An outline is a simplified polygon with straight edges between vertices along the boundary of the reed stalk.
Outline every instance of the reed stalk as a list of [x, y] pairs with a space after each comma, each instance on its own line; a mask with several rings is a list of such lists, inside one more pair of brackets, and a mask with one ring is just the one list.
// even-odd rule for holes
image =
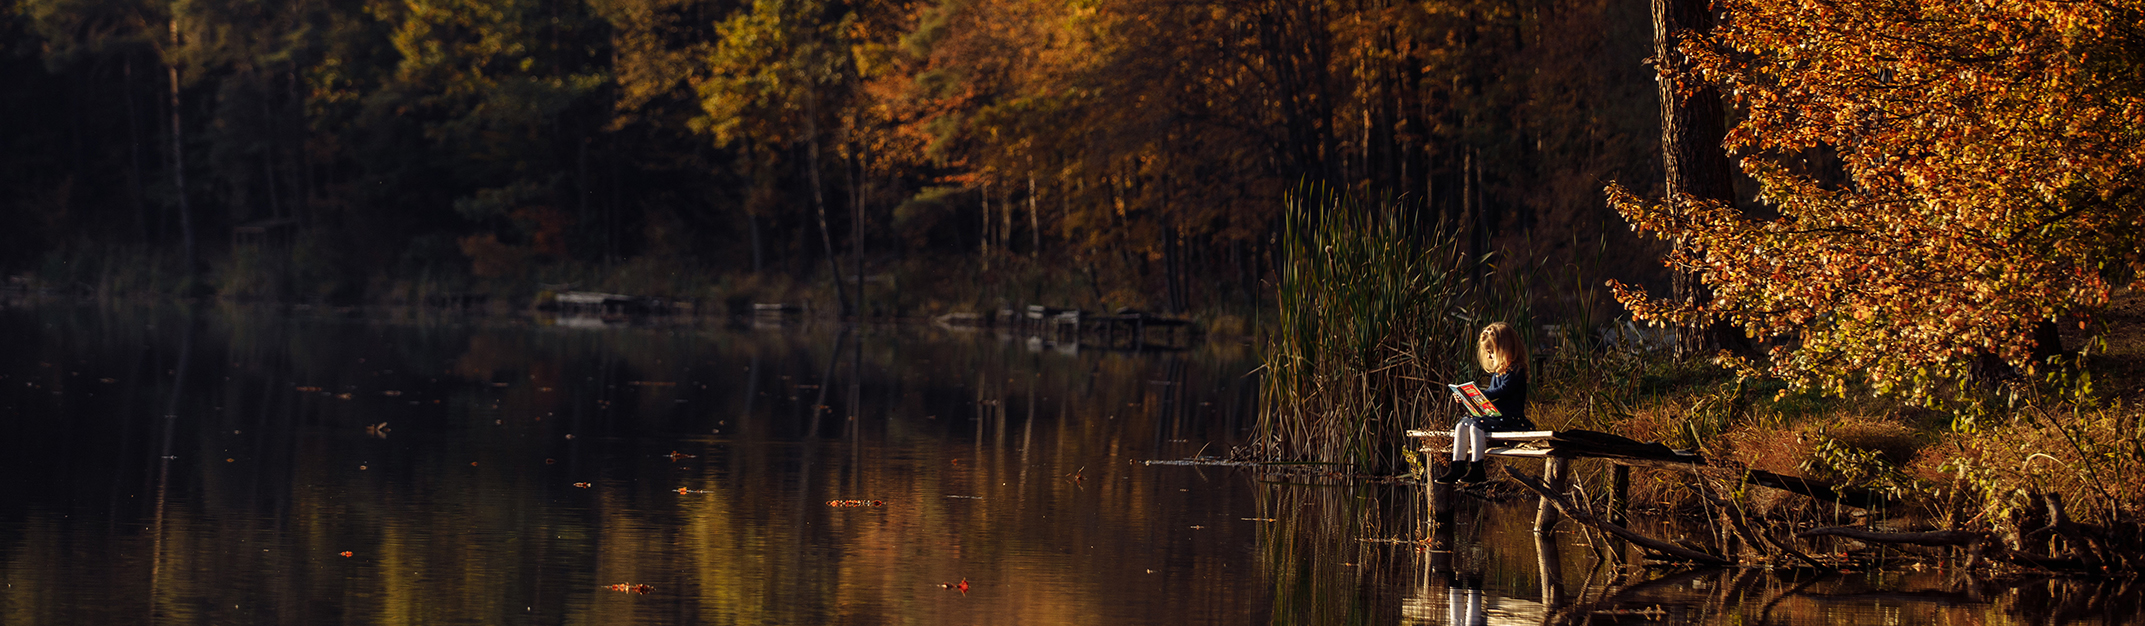
[[1285, 208], [1276, 324], [1264, 361], [1258, 452], [1269, 459], [1345, 463], [1364, 471], [1389, 472], [1402, 466], [1403, 431], [1429, 423], [1429, 416], [1451, 411], [1443, 384], [1473, 373], [1470, 357], [1477, 316], [1468, 304], [1467, 264], [1454, 231], [1442, 225], [1424, 225], [1393, 204], [1365, 204], [1325, 190], [1311, 189], [1290, 195]]

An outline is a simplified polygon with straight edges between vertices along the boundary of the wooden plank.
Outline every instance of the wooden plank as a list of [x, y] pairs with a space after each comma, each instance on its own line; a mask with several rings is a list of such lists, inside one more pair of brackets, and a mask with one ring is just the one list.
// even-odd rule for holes
[[[1536, 441], [1552, 439], [1556, 435], [1556, 431], [1512, 431], [1510, 432], [1493, 432], [1488, 435], [1489, 440], [1500, 441]], [[1404, 432], [1407, 437], [1416, 438], [1449, 437], [1453, 434], [1449, 431], [1440, 431], [1415, 429]]]
[[[1545, 458], [1551, 456], [1552, 450], [1547, 448], [1498, 447], [1487, 450], [1485, 454], [1489, 456], [1497, 456], [1513, 458]], [[1448, 447], [1424, 447], [1419, 451], [1429, 454], [1443, 454], [1449, 456], [1452, 450]]]

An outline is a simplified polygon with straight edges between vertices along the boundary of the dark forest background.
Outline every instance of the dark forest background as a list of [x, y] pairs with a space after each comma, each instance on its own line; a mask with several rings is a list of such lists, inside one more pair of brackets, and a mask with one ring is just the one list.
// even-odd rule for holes
[[0, 267], [15, 283], [58, 289], [325, 303], [404, 302], [477, 293], [519, 302], [565, 287], [687, 299], [855, 301], [830, 287], [833, 275], [864, 286], [866, 314], [919, 314], [1000, 303], [1245, 311], [1270, 295], [1276, 233], [1286, 194], [1310, 184], [1345, 191], [1454, 231], [1487, 272], [1523, 265], [1642, 280], [1658, 274], [1658, 250], [1641, 245], [1601, 195], [1612, 179], [1646, 195], [1660, 188], [1659, 126], [1646, 3], [1585, 1], [1005, 0], [287, 0], [5, 0], [0, 17]]

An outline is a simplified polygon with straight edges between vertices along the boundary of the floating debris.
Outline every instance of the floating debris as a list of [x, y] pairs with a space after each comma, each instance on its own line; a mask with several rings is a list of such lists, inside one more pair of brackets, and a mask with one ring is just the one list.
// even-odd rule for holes
[[969, 589], [969, 584], [965, 577], [957, 583], [943, 584], [940, 585], [942, 589], [957, 590], [965, 595]]
[[351, 551], [344, 551], [338, 554], [343, 557], [348, 558], [354, 556], [354, 553]]
[[957, 495], [948, 495], [944, 498], [955, 499], [968, 499], [981, 500], [985, 498], [981, 496]]
[[342, 400], [350, 400], [353, 398], [353, 394], [349, 393], [341, 393], [335, 395], [336, 398]]
[[1399, 545], [1429, 545], [1430, 539], [1379, 538], [1358, 538], [1357, 541], [1364, 543], [1388, 544]]
[[592, 483], [584, 482], [573, 483], [574, 487], [586, 489], [593, 487]]
[[672, 461], [675, 462], [681, 459], [688, 458], [696, 458], [696, 455], [682, 453], [674, 450], [666, 456]]
[[684, 487], [680, 487], [674, 491], [682, 495], [693, 494], [706, 494], [715, 493], [711, 490], [694, 490]]
[[300, 386], [295, 388], [296, 391], [310, 393], [315, 392], [319, 392], [323, 390], [321, 387], [311, 386]]
[[831, 507], [880, 507], [885, 505], [884, 501], [880, 500], [850, 500], [831, 500], [826, 503]]
[[665, 387], [678, 385], [676, 382], [648, 381], [631, 381], [626, 384], [633, 386]]
[[1210, 457], [1202, 457], [1198, 458], [1174, 460], [1150, 460], [1140, 461], [1143, 466], [1210, 466], [1233, 467], [1257, 467], [1277, 465], [1277, 464], [1254, 462], [1232, 461]]
[[387, 427], [388, 422], [381, 422], [379, 423], [367, 426], [366, 431], [368, 435], [384, 439], [386, 438], [391, 429]]
[[641, 584], [622, 583], [610, 585], [607, 588], [613, 591], [642, 594], [645, 595], [651, 592], [653, 587], [647, 584]]

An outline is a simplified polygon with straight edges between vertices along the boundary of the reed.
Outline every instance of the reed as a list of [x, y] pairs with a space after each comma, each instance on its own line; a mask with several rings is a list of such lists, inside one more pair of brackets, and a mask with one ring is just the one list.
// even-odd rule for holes
[[1364, 471], [1389, 472], [1402, 466], [1403, 432], [1451, 409], [1443, 383], [1473, 372], [1468, 358], [1477, 316], [1469, 305], [1468, 264], [1453, 230], [1440, 225], [1423, 225], [1394, 204], [1366, 204], [1319, 188], [1292, 193], [1285, 208], [1279, 267], [1276, 319], [1264, 361], [1257, 452], [1267, 459], [1351, 464]]

